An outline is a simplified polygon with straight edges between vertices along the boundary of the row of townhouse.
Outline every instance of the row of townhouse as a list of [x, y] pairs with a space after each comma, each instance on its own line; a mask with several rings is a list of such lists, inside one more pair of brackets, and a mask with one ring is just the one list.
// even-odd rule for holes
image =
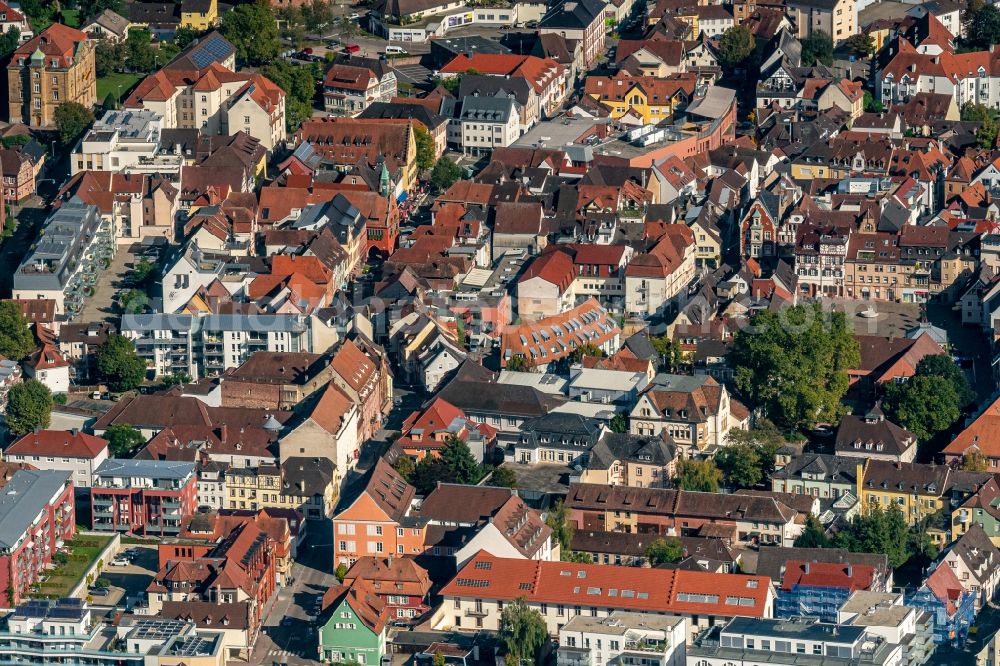
[[541, 561], [559, 560], [559, 547], [552, 537], [552, 531], [536, 510], [529, 508], [513, 490], [494, 487], [476, 487], [442, 483], [425, 498], [418, 498], [414, 489], [383, 459], [379, 459], [362, 493], [333, 518], [335, 563], [351, 566], [363, 557], [391, 555], [396, 557], [425, 555], [459, 567], [482, 550], [504, 557]]

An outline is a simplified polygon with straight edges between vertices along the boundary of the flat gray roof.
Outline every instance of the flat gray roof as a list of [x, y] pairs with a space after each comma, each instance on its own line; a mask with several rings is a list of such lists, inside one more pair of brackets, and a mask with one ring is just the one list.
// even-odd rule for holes
[[155, 460], [108, 459], [103, 462], [94, 473], [103, 477], [139, 477], [159, 479], [185, 479], [194, 473], [196, 466], [195, 462], [186, 462]]
[[61, 491], [70, 478], [71, 472], [51, 470], [44, 471], [18, 470], [0, 491], [0, 547], [7, 549], [13, 548], [45, 506]]

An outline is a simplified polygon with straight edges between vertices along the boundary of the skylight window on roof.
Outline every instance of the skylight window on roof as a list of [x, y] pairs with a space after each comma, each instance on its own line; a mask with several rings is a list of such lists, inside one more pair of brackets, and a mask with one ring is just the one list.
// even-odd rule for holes
[[479, 561], [475, 563], [475, 569], [484, 570], [490, 570], [492, 567], [492, 561]]
[[648, 592], [638, 592], [637, 597], [639, 599], [647, 599], [650, 597], [649, 596]]
[[489, 586], [489, 581], [476, 579], [460, 578], [456, 580], [456, 586], [462, 587], [485, 588]]
[[758, 587], [758, 580], [754, 579], [748, 579], [747, 582], [746, 587], [749, 589], [757, 589]]
[[590, 595], [600, 595], [601, 593], [601, 588], [597, 587], [588, 587], [587, 590], [587, 594]]
[[523, 582], [519, 584], [519, 589], [522, 590], [530, 590], [531, 588], [531, 583], [529, 582]]
[[611, 597], [617, 597], [618, 593], [618, 591], [616, 588], [612, 588], [608, 590], [608, 596]]
[[584, 570], [579, 570], [577, 573], [577, 577], [582, 579], [587, 577], [586, 576], [586, 571]]
[[621, 597], [624, 598], [634, 598], [635, 594], [635, 590], [625, 589], [621, 591]]

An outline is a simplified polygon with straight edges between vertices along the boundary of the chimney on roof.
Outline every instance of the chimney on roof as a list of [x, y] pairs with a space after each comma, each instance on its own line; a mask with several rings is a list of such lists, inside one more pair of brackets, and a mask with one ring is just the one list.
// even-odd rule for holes
[[846, 568], [846, 573], [848, 577], [849, 578], [853, 577], [853, 568], [852, 566], [849, 562]]
[[803, 570], [805, 574], [809, 574], [810, 572], [810, 564], [809, 562], [805, 562], [803, 568]]

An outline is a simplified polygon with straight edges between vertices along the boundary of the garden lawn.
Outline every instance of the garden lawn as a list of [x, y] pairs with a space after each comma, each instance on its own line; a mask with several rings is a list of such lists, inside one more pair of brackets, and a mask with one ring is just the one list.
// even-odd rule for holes
[[139, 74], [123, 73], [111, 73], [97, 79], [97, 99], [98, 103], [102, 103], [109, 92], [116, 96], [121, 95], [119, 102], [123, 101], [132, 87], [143, 77]]
[[63, 23], [69, 27], [78, 28], [80, 27], [80, 14], [79, 10], [71, 9], [65, 9], [61, 11]]
[[30, 596], [46, 598], [58, 598], [68, 596], [73, 587], [77, 585], [85, 573], [89, 569], [112, 538], [111, 536], [81, 535], [66, 543], [70, 550], [68, 562], [46, 572], [48, 579], [43, 583], [38, 584], [36, 589], [32, 589]]

